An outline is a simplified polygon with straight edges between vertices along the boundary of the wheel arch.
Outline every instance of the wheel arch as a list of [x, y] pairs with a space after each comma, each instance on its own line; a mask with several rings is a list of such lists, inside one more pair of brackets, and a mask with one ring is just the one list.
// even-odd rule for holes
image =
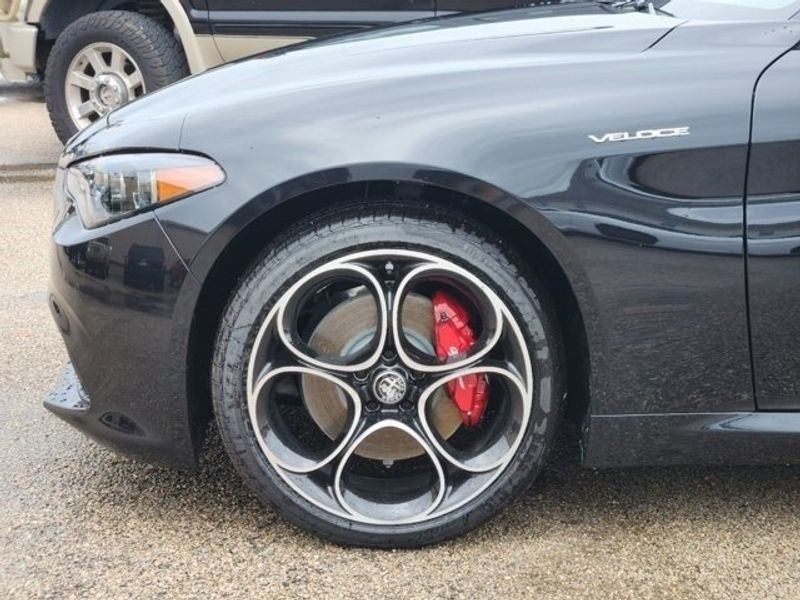
[[246, 204], [217, 229], [192, 262], [191, 269], [201, 283], [190, 329], [187, 364], [195, 366], [187, 374], [187, 398], [202, 405], [194, 414], [211, 415], [210, 390], [205, 376], [211, 363], [218, 326], [228, 299], [244, 271], [270, 241], [287, 227], [321, 209], [362, 199], [389, 198], [430, 204], [433, 209], [440, 207], [458, 211], [483, 223], [524, 260], [532, 271], [549, 286], [567, 351], [567, 415], [574, 421], [582, 423], [589, 410], [591, 377], [590, 356], [596, 321], [594, 303], [585, 274], [564, 237], [541, 213], [520, 200], [485, 182], [450, 172], [422, 169], [394, 171], [394, 165], [384, 165], [373, 168], [337, 169], [308, 176], [279, 186]]
[[73, 0], [69, 2], [54, 2], [50, 0], [34, 0], [28, 7], [26, 21], [38, 25], [40, 33], [37, 45], [37, 62], [41, 65], [45, 65], [50, 49], [58, 36], [66, 27], [77, 19], [90, 13], [106, 10], [130, 10], [147, 16], [175, 31], [183, 49], [191, 73], [201, 72], [210, 67], [205, 58], [186, 12], [179, 0], [101, 0]]

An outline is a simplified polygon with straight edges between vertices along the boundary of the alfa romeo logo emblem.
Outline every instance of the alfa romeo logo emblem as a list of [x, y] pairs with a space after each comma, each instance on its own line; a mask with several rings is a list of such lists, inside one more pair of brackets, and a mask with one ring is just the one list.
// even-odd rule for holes
[[407, 390], [407, 384], [403, 375], [394, 371], [384, 371], [376, 376], [373, 383], [373, 392], [375, 397], [382, 403], [392, 405], [396, 404], [404, 398]]

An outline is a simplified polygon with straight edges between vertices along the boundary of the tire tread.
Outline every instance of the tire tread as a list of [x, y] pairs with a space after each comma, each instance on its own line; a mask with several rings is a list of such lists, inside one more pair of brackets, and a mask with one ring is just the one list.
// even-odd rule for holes
[[[75, 20], [59, 35], [50, 53], [45, 71], [44, 90], [51, 122], [59, 138], [65, 143], [76, 131], [66, 108], [66, 102], [63, 97], [64, 77], [77, 50], [91, 42], [86, 40], [117, 42], [131, 54], [143, 72], [148, 93], [177, 81], [189, 73], [182, 47], [174, 35], [153, 19], [135, 12], [120, 10], [109, 10], [91, 13]], [[104, 39], [103, 36], [117, 38], [114, 40]]]
[[[561, 340], [546, 296], [546, 289], [515, 251], [485, 228], [460, 213], [428, 205], [400, 204], [388, 198], [335, 207], [310, 216], [308, 220], [291, 228], [269, 245], [254, 259], [224, 311], [218, 332], [211, 372], [213, 405], [224, 446], [234, 466], [249, 486], [288, 520], [298, 526], [341, 544], [377, 547], [419, 547], [439, 542], [471, 530], [492, 517], [531, 485], [550, 451], [562, 408], [563, 382]], [[431, 529], [403, 533], [392, 537], [367, 535], [352, 528], [348, 531], [339, 526], [327, 526], [318, 520], [311, 524], [303, 509], [290, 502], [276, 501], [265, 487], [269, 485], [252, 453], [252, 428], [246, 418], [242, 427], [235, 413], [242, 409], [239, 398], [225, 391], [240, 385], [241, 371], [225, 359], [230, 343], [242, 344], [241, 340], [232, 340], [234, 331], [253, 324], [237, 324], [238, 308], [256, 293], [265, 265], [297, 261], [309, 236], [347, 235], [358, 239], [361, 233], [386, 222], [393, 223], [399, 229], [412, 225], [438, 229], [439, 233], [456, 236], [462, 244], [462, 257], [482, 253], [507, 266], [509, 275], [525, 290], [530, 309], [518, 298], [515, 304], [525, 322], [543, 319], [554, 357], [554, 382], [553, 409], [549, 415], [543, 447], [536, 454], [538, 463], [529, 469], [513, 469], [503, 488], [487, 498], [478, 509], [466, 513], [459, 519]], [[248, 349], [241, 347], [243, 357]]]

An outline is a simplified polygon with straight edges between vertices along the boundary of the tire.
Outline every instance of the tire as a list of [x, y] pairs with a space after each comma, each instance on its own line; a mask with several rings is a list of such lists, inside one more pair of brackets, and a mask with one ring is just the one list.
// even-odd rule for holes
[[[238, 472], [261, 500], [269, 504], [294, 525], [338, 544], [385, 548], [420, 547], [466, 533], [493, 517], [528, 488], [540, 471], [553, 441], [561, 410], [563, 383], [563, 363], [560, 337], [546, 289], [518, 256], [487, 230], [461, 213], [409, 203], [375, 200], [367, 203], [347, 205], [313, 215], [278, 239], [253, 262], [230, 299], [219, 325], [211, 374], [215, 415], [225, 447]], [[516, 451], [495, 471], [490, 471], [491, 482], [481, 492], [446, 510], [446, 500], [426, 516], [412, 516], [397, 522], [386, 521], [383, 512], [370, 513], [358, 511], [356, 517], [338, 513], [334, 500], [313, 501], [288, 482], [287, 476], [263, 450], [253, 425], [248, 408], [248, 375], [251, 350], [256, 357], [269, 335], [261, 338], [258, 331], [267, 327], [280, 302], [294, 302], [291, 290], [318, 271], [366, 250], [399, 256], [397, 270], [413, 268], [400, 263], [406, 253], [419, 253], [453, 265], [454, 273], [462, 273], [461, 268], [485, 284], [507, 307], [507, 313], [520, 327], [503, 326], [503, 344], [523, 343], [529, 351], [533, 376], [530, 386], [530, 418], [520, 430]], [[522, 395], [515, 400], [513, 391], [503, 391], [498, 401], [523, 407]], [[423, 455], [422, 440], [418, 457], [397, 465], [415, 461], [434, 463], [438, 454]], [[344, 474], [354, 459], [354, 453], [337, 460], [345, 462]], [[398, 311], [405, 332], [405, 300]], [[427, 413], [423, 405], [412, 407], [412, 414]], [[379, 514], [382, 522], [364, 522], [372, 514]], [[384, 505], [370, 501], [366, 506], [382, 511]], [[442, 478], [430, 491], [447, 488]], [[461, 478], [474, 477], [446, 466]], [[385, 466], [387, 474], [398, 467], [394, 462]], [[506, 415], [524, 414], [510, 409]], [[493, 330], [486, 324], [487, 337]], [[499, 424], [506, 418], [493, 417]]]
[[[125, 100], [130, 101], [140, 93], [150, 92], [175, 82], [188, 75], [188, 69], [182, 49], [175, 36], [154, 20], [134, 12], [113, 10], [97, 12], [83, 16], [72, 23], [59, 35], [48, 58], [45, 74], [45, 93], [50, 119], [59, 138], [64, 143], [79, 130], [78, 124], [71, 115], [66, 89], [67, 76], [74, 59], [85, 49], [97, 44], [112, 44], [124, 50], [141, 74], [142, 84], [131, 93], [125, 92]], [[88, 77], [96, 77], [97, 73]]]

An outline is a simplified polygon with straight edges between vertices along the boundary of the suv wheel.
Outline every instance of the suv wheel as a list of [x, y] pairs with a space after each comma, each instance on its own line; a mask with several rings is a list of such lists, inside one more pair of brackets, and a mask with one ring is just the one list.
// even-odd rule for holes
[[482, 227], [459, 214], [422, 205], [375, 201], [315, 215], [280, 239], [252, 265], [228, 304], [218, 335], [212, 374], [215, 413], [226, 448], [237, 469], [263, 500], [272, 503], [290, 522], [339, 543], [379, 547], [413, 547], [437, 542], [477, 527], [521, 494], [538, 474], [554, 435], [561, 401], [562, 367], [559, 337], [546, 291], [515, 254]]
[[45, 76], [45, 92], [51, 120], [59, 138], [64, 142], [77, 132], [116, 108], [144, 94], [174, 82], [187, 75], [188, 71], [181, 47], [173, 35], [154, 20], [136, 13], [124, 11], [103, 11], [84, 16], [69, 25], [58, 38], [49, 56]]

